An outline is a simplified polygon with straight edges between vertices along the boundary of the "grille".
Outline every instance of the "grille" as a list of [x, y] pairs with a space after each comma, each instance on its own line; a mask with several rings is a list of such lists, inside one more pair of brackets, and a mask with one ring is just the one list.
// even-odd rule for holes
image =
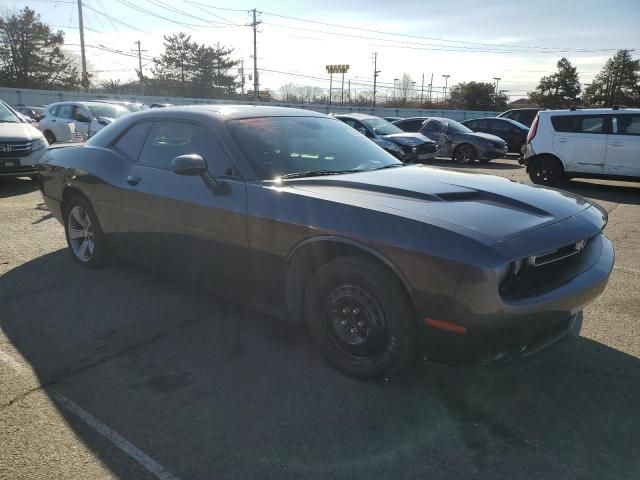
[[433, 153], [436, 151], [436, 147], [434, 143], [424, 143], [426, 144], [419, 145], [417, 148], [417, 153]]
[[30, 155], [32, 146], [30, 141], [17, 141], [15, 142], [4, 142], [0, 143], [0, 158], [12, 158]]

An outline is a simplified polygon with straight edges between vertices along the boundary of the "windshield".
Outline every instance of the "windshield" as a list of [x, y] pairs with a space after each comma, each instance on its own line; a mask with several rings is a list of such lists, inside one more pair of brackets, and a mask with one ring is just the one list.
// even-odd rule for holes
[[394, 164], [402, 165], [399, 161], [352, 128], [335, 119], [312, 117], [262, 117], [229, 121], [227, 125], [238, 146], [252, 165], [261, 179], [273, 179], [281, 176], [307, 172], [320, 171], [335, 172], [372, 170]]
[[403, 131], [394, 125], [387, 121], [383, 119], [366, 119], [362, 121], [366, 126], [372, 130], [378, 135], [388, 135], [392, 134], [403, 133]]
[[117, 105], [107, 105], [109, 104], [97, 106], [95, 105], [88, 106], [88, 108], [92, 114], [96, 117], [114, 118], [118, 118], [131, 112], [125, 108]]
[[7, 123], [21, 123], [19, 119], [7, 106], [0, 102], [0, 122]]
[[453, 133], [473, 133], [473, 131], [464, 125], [458, 122], [453, 120], [447, 119], [446, 121], [448, 125], [449, 131]]

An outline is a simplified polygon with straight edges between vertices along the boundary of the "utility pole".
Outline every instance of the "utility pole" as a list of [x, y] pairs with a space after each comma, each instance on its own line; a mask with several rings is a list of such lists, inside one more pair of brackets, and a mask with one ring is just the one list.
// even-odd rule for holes
[[422, 73], [421, 91], [420, 99], [421, 107], [424, 102], [423, 103], [424, 93], [424, 73]]
[[257, 27], [261, 22], [256, 19], [256, 11], [255, 7], [252, 11], [253, 17], [253, 21], [251, 25], [253, 29], [253, 43], [254, 77], [254, 98], [256, 102], [259, 102], [259, 83], [258, 79], [257, 56]]
[[374, 61], [373, 88], [372, 109], [372, 114], [375, 109], [376, 103], [376, 93], [377, 81], [377, 77], [380, 72], [377, 68], [377, 52], [374, 52]]
[[341, 105], [344, 105], [344, 76], [345, 70], [343, 69], [341, 73], [342, 73], [341, 92]]
[[89, 86], [87, 70], [86, 69], [86, 58], [85, 54], [84, 33], [83, 20], [82, 5], [82, 1], [78, 0], [77, 3], [78, 8], [79, 28], [80, 37], [81, 55], [82, 77], [81, 83], [86, 92]]
[[350, 78], [348, 81], [348, 103], [351, 104], [351, 95]]
[[333, 71], [331, 71], [330, 74], [330, 80], [329, 97], [329, 106], [333, 105], [332, 104], [332, 79]]
[[145, 91], [144, 86], [142, 70], [141, 47], [141, 41], [137, 40], [139, 41], [134, 42], [136, 43], [138, 48], [137, 48], [139, 64], [139, 75], [141, 97], [145, 95]]
[[429, 101], [431, 104], [432, 99], [432, 95], [433, 81], [433, 72], [431, 75], [431, 78], [429, 86]]
[[244, 97], [245, 89], [245, 84], [244, 65], [244, 61], [242, 58], [241, 63], [240, 71], [241, 77], [241, 93], [242, 97]]
[[448, 74], [443, 74], [442, 77], [445, 78], [445, 84], [443, 92], [443, 102], [446, 102], [446, 97], [448, 82], [448, 78], [451, 76]]

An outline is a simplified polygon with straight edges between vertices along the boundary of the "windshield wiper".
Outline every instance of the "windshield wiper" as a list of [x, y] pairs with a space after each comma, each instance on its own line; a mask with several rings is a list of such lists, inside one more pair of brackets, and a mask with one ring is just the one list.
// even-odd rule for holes
[[1, 119], [0, 118], [0, 123], [21, 123], [23, 122], [10, 120]]
[[344, 170], [340, 171], [330, 170], [314, 170], [298, 172], [294, 172], [286, 174], [280, 176], [281, 179], [287, 179], [298, 178], [319, 176], [334, 175], [358, 172], [363, 170], [353, 170]]
[[405, 164], [401, 163], [397, 163], [395, 164], [390, 164], [375, 168], [374, 168], [369, 171], [372, 171], [390, 168], [401, 167], [406, 166]]

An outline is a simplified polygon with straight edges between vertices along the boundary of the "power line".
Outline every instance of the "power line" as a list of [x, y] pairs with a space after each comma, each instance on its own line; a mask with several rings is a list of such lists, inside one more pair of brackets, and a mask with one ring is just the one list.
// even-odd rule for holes
[[[177, 13], [184, 16], [209, 23], [215, 28], [221, 28], [225, 26], [236, 26], [225, 19], [225, 23], [218, 22], [210, 20], [203, 19], [199, 17], [192, 15], [191, 14], [167, 4], [160, 0], [145, 0], [148, 2], [158, 7], [160, 7], [172, 12], [173, 13]], [[204, 25], [203, 28], [208, 26]], [[191, 23], [187, 25], [192, 25]]]
[[[382, 31], [378, 30], [337, 24], [279, 14], [271, 12], [261, 11], [262, 14], [296, 21], [317, 24], [337, 28], [353, 30], [384, 35], [443, 42], [470, 45], [474, 45], [486, 47], [502, 47], [513, 48], [513, 46], [508, 44], [491, 43], [455, 40], [437, 37], [431, 37]], [[522, 45], [518, 45], [518, 48], [528, 49], [549, 50], [558, 50], [562, 52], [571, 51], [575, 51], [570, 48], [564, 48], [558, 49], [555, 47], [549, 47]], [[616, 51], [620, 48], [599, 49], [598, 51]]]
[[87, 8], [92, 11], [127, 27], [142, 33], [147, 33], [142, 30], [136, 27], [118, 19], [109, 15], [104, 12], [89, 5], [85, 4], [84, 3], [85, 8]]

